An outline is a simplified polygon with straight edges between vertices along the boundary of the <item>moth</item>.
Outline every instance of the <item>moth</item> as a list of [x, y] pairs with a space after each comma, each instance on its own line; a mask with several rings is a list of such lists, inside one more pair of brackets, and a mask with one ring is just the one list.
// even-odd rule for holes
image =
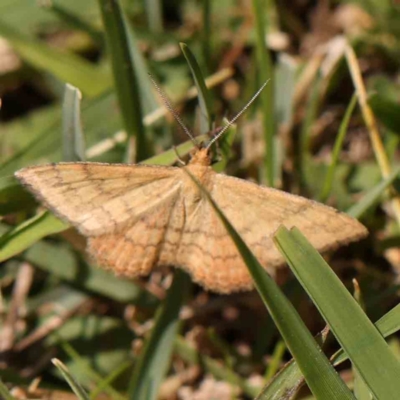
[[[189, 175], [180, 167], [80, 162], [72, 162], [29, 167], [19, 170], [15, 175], [45, 206], [57, 216], [75, 226], [88, 240], [87, 251], [97, 263], [121, 275], [132, 278], [149, 274], [155, 266], [175, 266], [185, 269], [195, 281], [209, 290], [221, 293], [252, 289], [252, 280], [246, 267], [233, 242], [213, 208]], [[207, 146], [197, 146], [186, 168], [209, 193], [253, 252], [265, 269], [274, 276], [285, 261], [273, 244], [272, 237], [280, 225], [290, 228], [296, 226], [318, 250], [323, 252], [362, 238], [367, 234], [366, 228], [355, 219], [328, 206], [294, 195], [215, 172], [211, 166], [211, 143]]]

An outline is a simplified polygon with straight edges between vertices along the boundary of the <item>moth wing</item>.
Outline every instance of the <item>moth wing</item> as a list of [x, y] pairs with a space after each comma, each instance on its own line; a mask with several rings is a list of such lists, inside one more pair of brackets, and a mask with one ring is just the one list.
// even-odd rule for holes
[[25, 168], [16, 173], [16, 177], [48, 208], [58, 216], [75, 226], [84, 234], [88, 236], [98, 235], [115, 232], [138, 219], [149, 209], [156, 206], [161, 199], [178, 188], [179, 182], [177, 178], [177, 168], [156, 166], [94, 163], [59, 163]]
[[150, 208], [145, 212], [132, 224], [120, 231], [89, 238], [87, 250], [97, 263], [112, 270], [117, 274], [126, 276], [131, 278], [149, 273], [154, 266], [177, 265], [176, 256], [183, 230], [184, 220], [184, 205], [180, 189], [176, 189], [162, 196], [156, 205]]
[[[267, 271], [274, 277], [277, 273], [277, 268], [284, 264], [284, 259], [273, 243], [272, 238], [279, 226], [283, 225], [289, 228], [296, 226], [318, 250], [325, 251], [361, 238], [367, 234], [366, 228], [356, 220], [345, 214], [325, 205], [281, 191], [256, 185], [243, 180], [215, 173], [211, 191], [212, 197]], [[196, 212], [185, 226], [178, 254], [178, 264], [184, 266], [197, 282], [211, 290], [224, 293], [249, 289], [253, 283], [245, 265], [232, 240], [207, 199], [202, 199]]]
[[281, 224], [288, 228], [297, 227], [306, 237], [316, 249], [323, 252], [357, 240], [367, 235], [368, 231], [360, 222], [346, 214], [326, 205], [282, 191], [257, 185], [250, 182], [220, 174], [217, 174], [212, 196], [240, 234], [266, 267], [282, 264], [283, 258], [273, 244], [272, 237]]

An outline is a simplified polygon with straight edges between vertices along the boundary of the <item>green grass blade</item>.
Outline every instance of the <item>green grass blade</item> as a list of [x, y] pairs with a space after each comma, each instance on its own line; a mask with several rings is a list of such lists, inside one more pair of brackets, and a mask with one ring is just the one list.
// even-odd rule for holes
[[[354, 394], [358, 400], [372, 400], [372, 398], [368, 386], [366, 385], [357, 369], [354, 365], [352, 365], [353, 381], [353, 390]], [[353, 282], [354, 287], [354, 291], [353, 296], [354, 298], [361, 307], [365, 313], [365, 304], [362, 292], [358, 283], [355, 279]]]
[[57, 368], [63, 376], [71, 388], [78, 398], [80, 400], [90, 400], [89, 396], [83, 388], [79, 383], [70, 373], [67, 368], [60, 360], [56, 359], [52, 359], [52, 362]]
[[[64, 351], [68, 356], [73, 361], [75, 365], [79, 365], [80, 375], [82, 381], [82, 375], [83, 375], [89, 378], [91, 382], [96, 385], [95, 389], [91, 391], [90, 395], [90, 399], [96, 399], [96, 391], [100, 390], [106, 393], [114, 400], [123, 400], [126, 398], [121, 395], [107, 382], [103, 378], [90, 364], [87, 359], [84, 359], [79, 353], [68, 341], [64, 340], [62, 336], [55, 332], [54, 336], [58, 337], [57, 338], [57, 342], [59, 342]], [[126, 368], [126, 363], [121, 366]], [[101, 327], [99, 325], [98, 330], [101, 331]], [[102, 323], [99, 321], [100, 325]], [[129, 361], [129, 366], [131, 363]]]
[[63, 128], [63, 161], [85, 161], [85, 143], [81, 123], [80, 106], [81, 94], [79, 90], [71, 85], [66, 84], [63, 103], [63, 120], [62, 124]]
[[353, 94], [342, 121], [339, 130], [335, 143], [333, 150], [331, 162], [327, 173], [325, 178], [323, 187], [320, 196], [320, 201], [325, 202], [330, 194], [333, 182], [335, 170], [338, 162], [339, 154], [341, 150], [350, 120], [352, 114], [357, 103], [357, 95]]
[[358, 219], [376, 203], [377, 203], [384, 191], [399, 177], [400, 171], [400, 166], [399, 168], [394, 169], [392, 173], [385, 179], [373, 188], [358, 202], [351, 207], [347, 212], [351, 216]]
[[274, 168], [275, 164], [274, 143], [275, 126], [274, 113], [274, 82], [272, 62], [265, 42], [266, 34], [265, 8], [266, 4], [263, 0], [253, 0], [253, 11], [255, 19], [256, 33], [256, 49], [259, 78], [261, 83], [271, 80], [272, 84], [267, 86], [260, 95], [262, 107], [263, 125], [263, 131], [266, 148], [264, 164], [264, 171], [268, 185], [274, 187]]
[[3, 261], [21, 252], [42, 238], [48, 235], [60, 232], [68, 228], [69, 225], [63, 222], [47, 211], [24, 222], [3, 235], [0, 240], [0, 261]]
[[[155, 165], [157, 164], [162, 165], [170, 165], [178, 161], [178, 155], [183, 156], [187, 154], [194, 149], [194, 144], [190, 139], [180, 145], [176, 146], [175, 149], [171, 149], [164, 152], [155, 156], [149, 158], [142, 162], [142, 164]], [[201, 142], [208, 139], [208, 135], [202, 135], [197, 137], [198, 141]]]
[[298, 365], [294, 359], [293, 359], [285, 365], [272, 380], [273, 381], [269, 382], [267, 387], [263, 389], [259, 395], [257, 396], [256, 400], [278, 400], [285, 399], [289, 400], [293, 398], [304, 383], [304, 377]]
[[286, 345], [283, 341], [279, 341], [276, 345], [274, 351], [271, 356], [271, 360], [268, 363], [268, 367], [265, 376], [265, 381], [269, 381], [279, 370], [286, 350]]
[[186, 273], [177, 269], [174, 274], [174, 280], [168, 291], [167, 297], [159, 309], [155, 320], [155, 324], [148, 338], [136, 365], [130, 386], [129, 395], [129, 399], [157, 399], [159, 387], [166, 373], [169, 366], [174, 343], [179, 327], [179, 311], [185, 299], [188, 287], [190, 287], [190, 279]]
[[[148, 153], [147, 140], [145, 134], [145, 129], [142, 121], [143, 111], [140, 96], [136, 67], [130, 47], [128, 25], [118, 0], [99, 0], [106, 37], [107, 46], [111, 61], [114, 78], [115, 86], [119, 101], [125, 129], [130, 139], [136, 136], [136, 160], [140, 161], [148, 157]], [[132, 140], [128, 146], [131, 146]]]
[[212, 131], [212, 124], [214, 120], [214, 116], [211, 98], [210, 93], [205, 83], [204, 78], [199, 65], [195, 57], [187, 45], [181, 42], [180, 45], [181, 49], [188, 63], [198, 91], [199, 104], [201, 112], [201, 121], [200, 125], [202, 134]]
[[134, 31], [127, 25], [127, 30], [128, 36], [127, 38], [132, 57], [132, 60], [135, 66], [135, 71], [137, 75], [137, 79], [139, 87], [140, 98], [142, 107], [143, 115], [145, 115], [144, 120], [145, 120], [147, 115], [152, 113], [160, 107], [154, 90], [151, 82], [149, 78], [147, 65], [146, 60], [143, 55], [137, 42], [136, 36]]
[[356, 368], [353, 368], [354, 382], [354, 393], [357, 399], [358, 400], [372, 400], [372, 397], [369, 391], [368, 387], [363, 380], [360, 375]]
[[377, 399], [384, 399], [395, 398], [400, 391], [400, 382], [397, 378], [400, 374], [400, 365], [393, 354], [382, 336], [365, 314], [361, 308], [321, 256], [308, 242], [296, 227], [290, 232], [282, 226], [275, 236], [276, 243], [288, 262], [295, 275], [305, 289], [324, 318], [331, 328], [333, 333], [372, 392]]
[[[228, 162], [232, 156], [232, 148], [233, 144], [236, 134], [237, 130], [237, 126], [233, 123], [227, 130], [219, 140], [218, 143], [218, 148], [219, 152], [218, 152], [217, 156], [220, 160], [216, 162], [216, 163], [212, 165], [213, 169], [217, 172], [221, 172], [224, 171]], [[223, 122], [228, 123], [228, 120]]]
[[47, 46], [42, 43], [22, 34], [17, 30], [6, 24], [4, 20], [0, 18], [0, 34], [8, 40], [23, 59], [37, 68], [51, 73], [63, 82], [68, 82], [77, 87], [87, 96], [95, 96], [99, 95], [111, 87], [111, 77], [106, 73], [98, 68], [93, 66], [88, 62], [70, 53], [61, 52]]
[[[287, 363], [263, 389], [256, 400], [271, 400], [292, 399], [304, 383], [304, 377], [294, 358], [291, 361]], [[329, 331], [328, 329], [324, 329], [321, 333], [317, 335], [315, 339], [320, 346], [324, 344], [328, 335]]]
[[[378, 330], [385, 338], [396, 332], [400, 330], [400, 304], [399, 304], [391, 310], [378, 320], [375, 325]], [[333, 364], [338, 365], [348, 359], [347, 355], [343, 349], [338, 350], [331, 358]]]
[[266, 272], [225, 216], [208, 193], [201, 186], [188, 170], [185, 170], [197, 185], [208, 200], [226, 228], [248, 268], [256, 288], [286, 343], [288, 348], [298, 363], [313, 394], [319, 399], [354, 399], [353, 395], [341, 379], [319, 347], [294, 308], [274, 281]]
[[[263, 391], [257, 400], [280, 400], [285, 393], [295, 393], [297, 389], [301, 387], [304, 382], [304, 378], [296, 362], [292, 359], [273, 379]], [[400, 330], [400, 304], [399, 304], [377, 321], [374, 325], [385, 338], [394, 333]], [[331, 357], [332, 364], [336, 366], [339, 365], [349, 358], [342, 348]]]
[[386, 337], [400, 330], [400, 304], [397, 305], [377, 321], [376, 325], [378, 330]]
[[155, 34], [161, 34], [163, 31], [163, 21], [162, 4], [161, 0], [145, 0], [144, 5], [146, 12], [149, 30], [151, 32]]
[[293, 98], [295, 93], [296, 83], [299, 68], [299, 64], [293, 59], [284, 53], [279, 55], [277, 62], [278, 62], [275, 74], [275, 86], [280, 89], [277, 90], [275, 99], [276, 105], [276, 116], [278, 124], [286, 123], [287, 125], [292, 120], [293, 112]]
[[[95, 399], [99, 398], [102, 392], [106, 389], [112, 388], [111, 384], [123, 373], [128, 369], [132, 367], [132, 361], [130, 360], [122, 364], [105, 378], [103, 378], [91, 392], [90, 395], [91, 399]], [[127, 396], [123, 396], [119, 394], [114, 394], [113, 400], [125, 400]]]

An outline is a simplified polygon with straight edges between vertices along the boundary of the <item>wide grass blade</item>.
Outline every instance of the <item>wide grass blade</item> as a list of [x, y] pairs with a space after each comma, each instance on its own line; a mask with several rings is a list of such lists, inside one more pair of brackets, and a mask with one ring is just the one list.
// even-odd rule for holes
[[25, 221], [5, 234], [0, 239], [0, 261], [3, 261], [21, 252], [42, 238], [48, 235], [60, 232], [68, 228], [68, 224], [63, 222], [48, 212], [45, 212]]
[[195, 57], [187, 45], [181, 42], [180, 46], [183, 53], [188, 63], [198, 91], [199, 104], [201, 113], [200, 120], [201, 134], [206, 133], [212, 131], [212, 124], [214, 120], [214, 116], [211, 98], [209, 90], [205, 84], [204, 77], [202, 73], [199, 65]]
[[294, 97], [296, 86], [296, 82], [298, 78], [299, 63], [296, 62], [295, 59], [289, 56], [285, 53], [278, 55], [277, 64], [275, 74], [275, 87], [280, 88], [276, 92], [275, 100], [276, 106], [276, 118], [278, 124], [290, 124], [293, 117], [294, 101]]
[[[304, 383], [304, 377], [295, 359], [293, 359], [287, 363], [263, 389], [256, 400], [279, 400], [283, 399], [287, 400], [294, 399], [298, 391]], [[318, 344], [322, 347], [325, 342], [330, 330], [325, 328], [322, 332], [315, 337]]]
[[136, 364], [129, 391], [129, 399], [157, 399], [159, 388], [169, 367], [174, 343], [179, 327], [179, 315], [180, 309], [184, 302], [186, 296], [187, 290], [190, 286], [190, 280], [187, 274], [180, 270], [175, 270], [173, 283], [170, 287], [166, 298], [160, 307], [155, 318], [155, 324], [150, 334]]
[[222, 221], [248, 268], [255, 286], [292, 354], [298, 363], [304, 375], [310, 389], [317, 398], [324, 399], [354, 399], [353, 395], [341, 379], [319, 347], [291, 303], [287, 299], [273, 279], [268, 275], [228, 220], [211, 197], [190, 173], [187, 169], [188, 174], [200, 189]]
[[395, 398], [400, 391], [400, 382], [397, 378], [400, 374], [400, 365], [393, 354], [382, 336], [365, 314], [361, 308], [321, 256], [308, 242], [297, 228], [293, 228], [291, 232], [281, 226], [275, 237], [276, 243], [288, 262], [295, 275], [307, 292], [322, 315], [331, 328], [333, 333], [372, 392], [377, 399], [384, 399]]
[[63, 129], [63, 161], [85, 161], [85, 142], [81, 124], [80, 104], [81, 96], [80, 90], [67, 83], [65, 90], [63, 105], [63, 119], [62, 123]]
[[[400, 330], [400, 304], [399, 304], [391, 310], [378, 320], [375, 324], [377, 330], [381, 333], [384, 338], [386, 338], [392, 334]], [[343, 349], [338, 350], [331, 358], [333, 364], [338, 365], [348, 359], [348, 356]]]
[[[295, 395], [297, 391], [304, 383], [304, 378], [295, 360], [293, 359], [283, 367], [262, 392], [256, 400], [280, 400], [284, 395], [288, 395], [287, 399], [292, 399]], [[385, 338], [394, 333], [400, 330], [400, 305], [397, 305], [375, 323], [376, 327]], [[349, 358], [342, 348], [330, 358], [333, 365], [338, 366]]]
[[132, 143], [132, 138], [136, 137], [136, 160], [140, 161], [148, 157], [148, 146], [145, 134], [145, 129], [142, 121], [143, 113], [137, 74], [136, 67], [131, 50], [129, 39], [129, 33], [126, 19], [118, 0], [99, 0], [100, 7], [105, 30], [107, 47], [109, 52], [114, 77], [115, 87], [119, 101], [125, 129], [130, 139], [128, 150]]
[[146, 12], [149, 30], [151, 32], [155, 34], [161, 34], [163, 31], [163, 9], [161, 0], [144, 0], [144, 5]]

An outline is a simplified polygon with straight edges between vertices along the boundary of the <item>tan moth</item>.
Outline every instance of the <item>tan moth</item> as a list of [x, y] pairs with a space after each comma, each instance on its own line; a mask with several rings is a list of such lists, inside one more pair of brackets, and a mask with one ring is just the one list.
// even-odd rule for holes
[[[155, 266], [175, 266], [185, 269], [194, 280], [209, 290], [224, 293], [252, 289], [252, 281], [247, 269], [232, 240], [207, 199], [185, 171], [180, 167], [74, 162], [28, 167], [16, 172], [16, 177], [53, 213], [74, 226], [88, 238], [87, 252], [101, 265], [117, 273], [131, 278], [149, 274]], [[273, 244], [272, 236], [281, 224], [289, 228], [296, 226], [319, 251], [326, 251], [359, 239], [367, 234], [366, 228], [355, 219], [328, 206], [297, 196], [215, 172], [211, 167], [210, 144], [206, 147], [198, 146], [186, 168], [210, 194], [268, 272], [274, 277], [278, 268], [284, 265], [284, 259]]]

